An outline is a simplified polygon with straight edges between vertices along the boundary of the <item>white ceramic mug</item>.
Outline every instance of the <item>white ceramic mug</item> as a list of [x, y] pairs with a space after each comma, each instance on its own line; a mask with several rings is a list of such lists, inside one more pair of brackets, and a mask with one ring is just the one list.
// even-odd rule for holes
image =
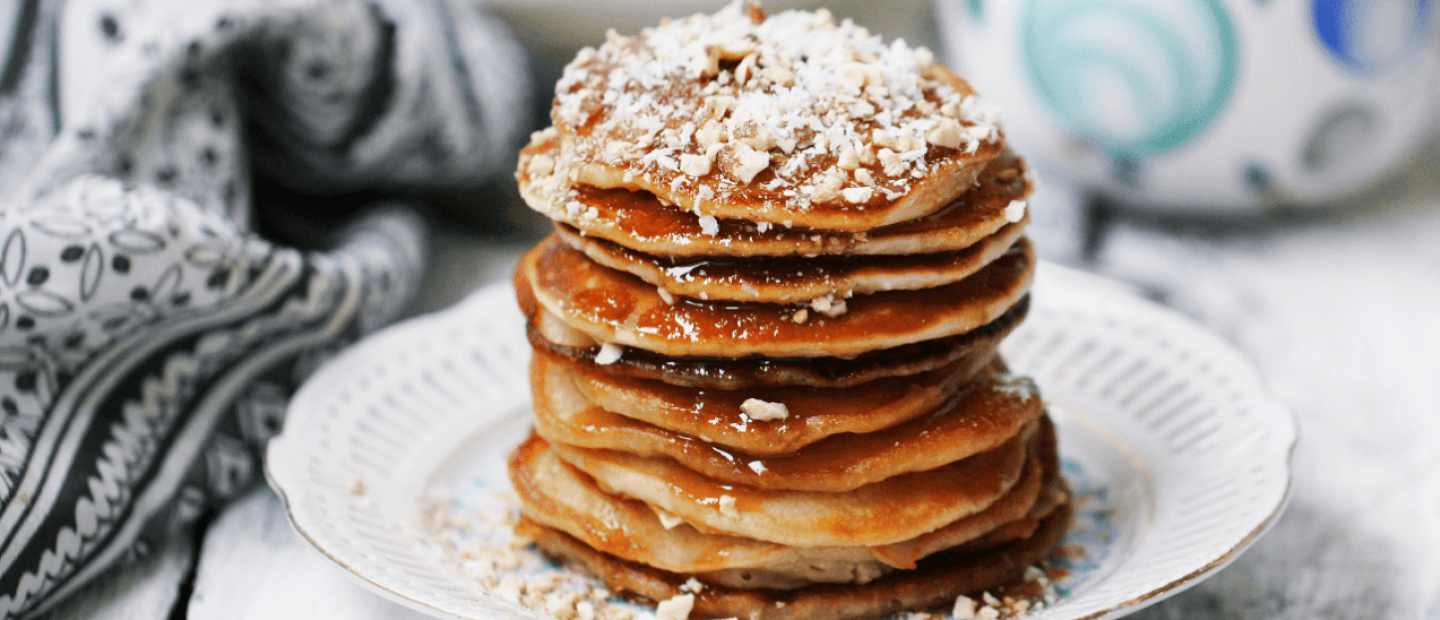
[[1409, 159], [1432, 132], [1440, 102], [1440, 11], [1435, 0], [935, 0], [939, 40], [950, 61], [987, 98], [1003, 106], [1009, 139], [1039, 168], [1063, 173], [1087, 188], [1133, 209], [1194, 213], [1243, 213], [1275, 207], [1329, 203], [1376, 183]]

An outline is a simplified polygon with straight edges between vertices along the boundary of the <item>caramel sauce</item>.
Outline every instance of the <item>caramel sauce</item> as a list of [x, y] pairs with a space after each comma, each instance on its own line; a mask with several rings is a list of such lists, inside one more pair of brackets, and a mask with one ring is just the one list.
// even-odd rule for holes
[[[1003, 212], [1012, 200], [1024, 199], [1032, 189], [1024, 178], [1025, 164], [1020, 158], [1008, 152], [994, 160], [978, 177], [977, 185], [930, 215], [853, 233], [779, 224], [771, 224], [763, 232], [755, 222], [741, 219], [718, 219], [718, 232], [707, 236], [697, 214], [664, 204], [654, 194], [642, 190], [575, 187], [575, 198], [583, 207], [582, 214], [594, 208], [594, 216], [566, 217], [563, 221], [586, 234], [638, 251], [663, 256], [687, 257], [708, 256], [801, 256], [859, 254], [931, 253], [963, 250], [1008, 224]], [[522, 186], [528, 180], [522, 171]]]
[[993, 359], [996, 345], [1024, 319], [1029, 307], [1027, 295], [997, 320], [964, 334], [867, 352], [852, 359], [830, 358], [738, 358], [671, 357], [631, 348], [619, 361], [602, 367], [592, 363], [599, 346], [567, 346], [546, 338], [537, 325], [546, 317], [532, 296], [527, 280], [517, 279], [517, 296], [523, 311], [529, 318], [528, 337], [537, 354], [587, 365], [588, 370], [613, 377], [652, 380], [671, 385], [703, 389], [732, 390], [791, 386], [843, 389], [886, 378], [908, 376], [936, 370], [960, 362], [973, 374]]
[[[573, 386], [558, 366], [538, 367], [532, 376], [536, 389], [535, 412], [538, 432], [552, 442], [598, 449], [619, 450], [642, 456], [664, 456], [715, 480], [758, 488], [842, 492], [907, 472], [930, 470], [995, 448], [1012, 438], [1044, 411], [1037, 393], [1030, 389], [998, 386], [998, 378], [991, 373], [927, 415], [882, 430], [834, 434], [789, 454], [764, 457], [722, 448], [711, 443], [604, 411], [579, 399], [556, 399]], [[789, 420], [747, 423], [757, 425], [789, 426]]]
[[[564, 373], [588, 402], [633, 419], [756, 456], [786, 455], [827, 437], [842, 433], [867, 433], [887, 428], [930, 413], [953, 398], [959, 389], [974, 378], [981, 369], [963, 360], [938, 370], [917, 375], [881, 379], [852, 388], [820, 389], [806, 387], [762, 388], [734, 391], [682, 387], [649, 380], [618, 377], [601, 372], [597, 366], [561, 361], [538, 355], [532, 373], [535, 381], [545, 380], [543, 374]], [[790, 415], [782, 420], [754, 421], [740, 411], [742, 403], [750, 398], [786, 404]]]
[[605, 266], [633, 274], [674, 294], [699, 299], [783, 303], [805, 303], [828, 294], [847, 298], [852, 293], [866, 294], [886, 290], [929, 288], [953, 283], [970, 275], [998, 257], [1019, 240], [1028, 219], [1004, 227], [963, 250], [917, 255], [786, 257], [750, 258], [707, 257], [703, 258], [668, 258], [644, 254], [603, 239], [584, 237], [568, 224], [557, 224], [557, 233], [566, 244]]
[[[645, 458], [626, 453], [551, 444], [562, 459], [596, 479], [601, 489], [663, 507], [703, 531], [720, 532], [795, 546], [887, 544], [907, 540], [987, 508], [1019, 481], [1026, 459], [1028, 434], [1020, 434], [995, 449], [932, 470], [902, 474], [843, 493], [760, 489], [713, 480], [666, 459]], [[734, 513], [725, 513], [719, 502], [724, 495], [734, 499]]]
[[793, 321], [794, 308], [775, 305], [685, 300], [667, 304], [652, 287], [634, 276], [599, 266], [552, 235], [522, 258], [521, 270], [530, 281], [537, 301], [571, 326], [602, 342], [613, 342], [675, 356], [742, 357], [753, 355], [772, 357], [853, 357], [868, 351], [964, 333], [994, 320], [1017, 302], [1028, 289], [1034, 266], [1034, 253], [1028, 241], [1022, 239], [1014, 249], [970, 277], [950, 285], [914, 291], [893, 291], [848, 299], [849, 312], [832, 318], [815, 313], [805, 324]]

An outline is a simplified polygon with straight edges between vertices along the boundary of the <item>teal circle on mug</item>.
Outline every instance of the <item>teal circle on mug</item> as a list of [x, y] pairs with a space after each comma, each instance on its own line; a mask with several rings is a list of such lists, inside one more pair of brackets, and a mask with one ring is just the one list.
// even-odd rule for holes
[[1236, 78], [1238, 55], [1234, 25], [1219, 0], [1029, 0], [1020, 17], [1020, 41], [1022, 60], [1031, 85], [1048, 110], [1068, 131], [1105, 149], [1113, 160], [1135, 166], [1145, 155], [1171, 149], [1188, 141], [1213, 121], [1231, 96]]

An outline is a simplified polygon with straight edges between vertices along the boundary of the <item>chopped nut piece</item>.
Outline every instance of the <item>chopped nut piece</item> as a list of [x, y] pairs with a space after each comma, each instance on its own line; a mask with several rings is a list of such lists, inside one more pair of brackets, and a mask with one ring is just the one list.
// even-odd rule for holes
[[739, 514], [736, 505], [736, 501], [734, 497], [729, 495], [722, 495], [719, 499], [719, 509], [721, 513], [727, 516], [735, 517]]
[[922, 70], [928, 69], [934, 62], [934, 55], [929, 49], [922, 47], [914, 49], [914, 55], [917, 66]]
[[766, 152], [758, 151], [743, 143], [733, 145], [731, 153], [734, 163], [729, 173], [732, 177], [746, 184], [750, 183], [758, 173], [769, 167], [770, 161]]
[[724, 140], [724, 128], [722, 124], [713, 118], [705, 121], [700, 128], [696, 131], [695, 138], [697, 143], [703, 148], [708, 150], [711, 146]]
[[854, 177], [856, 181], [868, 187], [875, 187], [875, 181], [871, 172], [866, 169], [857, 169], [854, 173]]
[[663, 527], [668, 530], [677, 526], [683, 522], [681, 518], [658, 508], [652, 507]]
[[868, 166], [877, 162], [876, 154], [869, 144], [863, 144], [861, 149], [858, 151], [860, 164]]
[[737, 66], [735, 70], [735, 78], [738, 83], [742, 84], [746, 84], [754, 74], [758, 63], [758, 54], [751, 53], [744, 58]]
[[899, 147], [896, 139], [892, 134], [882, 128], [877, 128], [872, 131], [871, 138], [871, 143], [877, 146], [892, 149]]
[[858, 155], [855, 150], [847, 146], [843, 148], [837, 160], [837, 166], [842, 169], [848, 171], [853, 171], [857, 169], [860, 164]]
[[576, 604], [580, 594], [576, 592], [565, 592], [563, 593], [556, 593], [547, 597], [545, 601], [545, 612], [553, 616], [559, 620], [574, 620], [576, 613]]
[[808, 317], [808, 310], [803, 308], [794, 313], [792, 317], [793, 322], [799, 324], [803, 324], [807, 321]]
[[979, 620], [996, 620], [1000, 615], [999, 611], [995, 608], [987, 605], [979, 609], [976, 616]]
[[955, 149], [960, 147], [964, 140], [962, 135], [961, 126], [956, 120], [949, 118], [943, 118], [927, 132], [926, 139], [929, 143], [938, 146]]
[[668, 291], [662, 287], [657, 287], [657, 292], [663, 301], [668, 305], [673, 305], [675, 299], [673, 295]]
[[811, 308], [829, 317], [833, 318], [844, 314], [847, 310], [847, 305], [845, 301], [841, 300], [834, 300], [832, 296], [828, 295], [814, 299], [811, 303]]
[[602, 344], [600, 350], [594, 358], [594, 362], [599, 365], [608, 365], [616, 362], [620, 360], [624, 350], [618, 345], [606, 342]]
[[731, 142], [742, 143], [757, 151], [768, 151], [775, 143], [765, 126], [750, 121], [727, 122], [727, 131]]
[[972, 620], [975, 618], [976, 604], [974, 600], [964, 595], [961, 595], [956, 598], [952, 613], [954, 620]]
[[656, 620], [687, 620], [693, 608], [695, 596], [687, 593], [673, 597], [659, 603], [656, 609]]
[[720, 42], [718, 46], [720, 57], [725, 60], [740, 60], [756, 51], [757, 47], [756, 43], [750, 39], [742, 38], [737, 38]]
[[681, 154], [680, 168], [682, 172], [690, 176], [697, 177], [706, 175], [711, 172], [712, 164], [711, 160], [703, 155]]
[[575, 620], [595, 620], [595, 608], [593, 603], [589, 601], [581, 601], [575, 604]]
[[882, 148], [878, 154], [878, 158], [883, 168], [884, 174], [894, 177], [902, 176], [906, 170], [906, 165], [904, 161], [899, 158], [898, 154], [893, 151], [889, 148]]
[[757, 25], [762, 24], [768, 17], [767, 13], [760, 3], [753, 0], [747, 0], [746, 5], [746, 13], [752, 24]]
[[793, 86], [794, 82], [794, 73], [789, 69], [779, 66], [772, 66], [761, 70], [761, 76], [780, 86], [789, 87]]
[[854, 188], [847, 188], [842, 190], [842, 194], [847, 202], [854, 204], [864, 203], [869, 201], [872, 196], [874, 190], [870, 187], [856, 187]]
[[845, 182], [843, 175], [833, 172], [828, 174], [815, 186], [811, 196], [811, 200], [816, 203], [826, 203], [831, 202], [840, 196], [840, 192]]
[[786, 419], [788, 415], [788, 408], [782, 403], [770, 402], [754, 398], [749, 398], [741, 404], [741, 411], [753, 420], [764, 421], [779, 419]]
[[903, 152], [913, 151], [924, 146], [924, 142], [912, 134], [904, 134], [896, 138], [898, 146], [898, 151]]
[[699, 225], [701, 225], [702, 233], [708, 236], [715, 236], [719, 230], [718, 220], [712, 215], [706, 215], [698, 218]]
[[1003, 213], [1007, 221], [1013, 223], [1018, 223], [1024, 218], [1027, 205], [1026, 201], [1022, 200], [1013, 200], [1004, 209]]
[[529, 162], [527, 168], [527, 173], [532, 177], [537, 177], [546, 176], [550, 174], [554, 171], [555, 163], [554, 159], [547, 155], [541, 154], [534, 156]]
[[698, 593], [704, 589], [705, 585], [693, 577], [690, 577], [685, 583], [681, 585], [679, 589], [683, 592], [694, 593]]

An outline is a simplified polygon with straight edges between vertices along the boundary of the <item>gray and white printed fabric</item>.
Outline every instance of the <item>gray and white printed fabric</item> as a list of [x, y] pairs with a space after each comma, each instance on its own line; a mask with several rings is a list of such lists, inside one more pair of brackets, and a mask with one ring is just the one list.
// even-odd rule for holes
[[0, 618], [30, 617], [120, 564], [259, 478], [258, 450], [281, 426], [287, 399], [299, 381], [339, 347], [394, 319], [417, 287], [427, 251], [424, 221], [404, 204], [358, 205], [347, 224], [293, 249], [259, 237], [250, 198], [252, 177], [304, 195], [381, 195], [465, 188], [504, 166], [526, 119], [524, 62], [517, 44], [476, 3], [457, 0], [0, 0]]

